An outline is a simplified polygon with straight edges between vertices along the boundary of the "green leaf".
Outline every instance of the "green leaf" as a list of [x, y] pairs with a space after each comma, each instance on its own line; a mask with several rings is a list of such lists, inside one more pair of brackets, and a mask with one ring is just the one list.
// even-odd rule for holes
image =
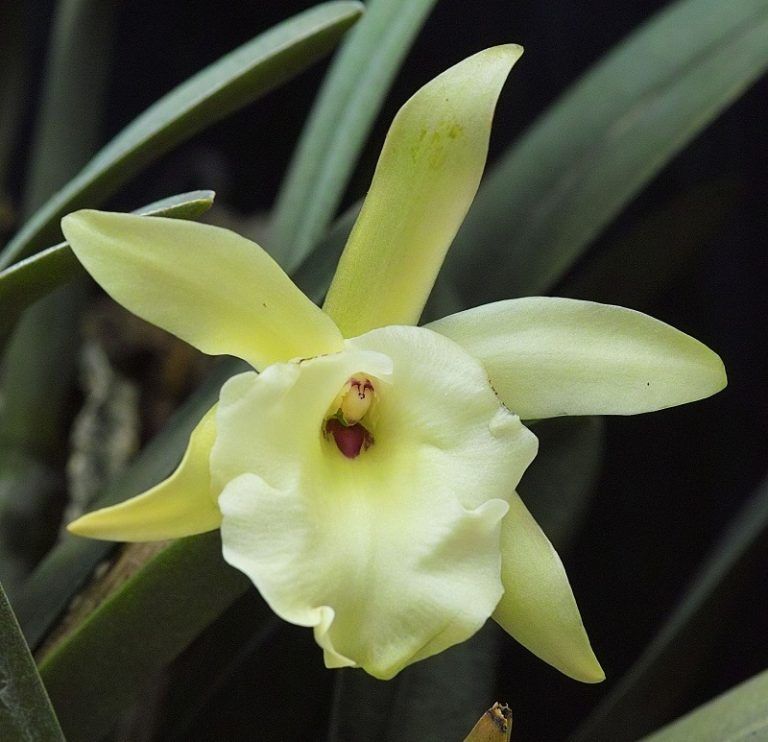
[[[141, 168], [189, 136], [288, 79], [331, 48], [346, 28], [359, 16], [361, 7], [358, 3], [334, 2], [314, 8], [276, 27], [226, 56], [171, 92], [136, 120], [98, 154], [77, 177], [56, 194], [30, 221], [0, 258], [0, 266], [37, 248], [46, 234], [56, 234], [58, 217], [81, 204], [91, 205], [106, 197]], [[2, 437], [9, 438], [29, 452], [44, 453], [63, 439], [62, 403], [69, 392], [73, 368], [71, 362], [78, 307], [82, 300], [82, 291], [75, 286], [64, 288], [58, 296], [49, 297], [29, 311], [15, 334], [5, 362], [5, 385], [14, 388], [14, 394], [6, 396]], [[47, 414], [40, 419], [29, 411], [44, 410]]]
[[0, 585], [0, 739], [17, 742], [52, 742], [65, 740], [32, 657], [21, 633], [12, 610]]
[[[745, 580], [745, 573], [764, 557], [768, 536], [768, 479], [734, 517], [718, 543], [703, 564], [677, 607], [636, 662], [581, 726], [575, 739], [583, 742], [596, 739], [637, 738], [670, 719], [684, 693], [693, 687], [709, 663], [718, 663], [722, 659], [715, 650], [714, 638], [728, 611], [739, 605], [739, 597], [754, 588], [754, 581]], [[684, 740], [723, 739], [727, 737], [700, 737], [694, 734]]]
[[283, 266], [289, 270], [299, 265], [325, 233], [339, 205], [350, 175], [392, 81], [420, 28], [437, 0], [370, 0], [366, 6], [366, 14], [346, 39], [326, 78], [291, 163], [276, 204], [273, 232], [274, 240], [281, 253]]
[[766, 712], [766, 698], [768, 698], [768, 671], [765, 671], [697, 709], [671, 725], [648, 737], [644, 738], [645, 742], [745, 742], [749, 740], [762, 740], [768, 738], [768, 712]]
[[66, 213], [82, 206], [91, 206], [105, 199], [148, 164], [186, 139], [232, 112], [253, 101], [297, 74], [332, 49], [346, 29], [358, 18], [362, 10], [361, 3], [338, 0], [316, 6], [280, 24], [213, 63], [162, 98], [135, 120], [97, 154], [79, 174], [40, 208], [0, 255], [0, 269], [37, 250], [47, 241], [53, 240], [58, 230], [58, 220]]
[[[16, 604], [19, 620], [30, 645], [37, 646], [69, 603], [73, 595], [82, 587], [98, 564], [114, 548], [112, 543], [91, 540], [65, 535], [29, 578]], [[144, 491], [171, 473], [182, 457], [192, 430], [203, 416], [217, 400], [219, 389], [226, 379], [243, 369], [243, 364], [231, 360], [220, 363], [213, 375], [203, 384], [177, 412], [159, 435], [146, 446], [128, 469], [114, 481], [95, 502], [93, 506], [102, 507], [114, 504]], [[221, 560], [220, 553], [214, 559]]]
[[137, 698], [146, 683], [183, 650], [200, 632], [250, 586], [248, 579], [225, 563], [221, 557], [221, 544], [218, 531], [177, 541], [164, 549], [117, 589], [41, 661], [40, 671], [69, 742], [90, 742], [103, 736], [114, 724], [117, 713]]
[[[35, 305], [19, 323], [4, 360], [1, 383], [4, 396], [0, 418], [0, 440], [4, 449], [0, 464], [0, 477], [5, 483], [5, 496], [0, 503], [0, 525], [8, 526], [19, 513], [19, 500], [26, 499], [25, 527], [29, 530], [48, 528], [47, 539], [56, 525], [43, 516], [51, 503], [61, 499], [65, 483], [58, 456], [66, 431], [66, 404], [77, 370], [80, 321], [80, 313], [87, 299], [84, 281], [61, 288]], [[109, 68], [108, 57], [112, 43], [114, 0], [57, 0], [55, 9], [43, 83], [31, 142], [20, 216], [25, 218], [76, 174], [99, 147], [104, 95]], [[10, 578], [15, 564], [21, 577], [37, 560], [32, 539], [24, 539], [1, 565], [1, 574]], [[47, 471], [47, 486], [37, 491], [35, 499], [25, 497], [28, 482], [41, 470]], [[3, 313], [0, 322], [0, 349], [17, 317], [13, 313]], [[15, 581], [6, 582], [15, 595]], [[7, 464], [14, 460], [23, 462], [23, 466]]]
[[[0, 472], [0, 580], [9, 599], [15, 601], [20, 588], [34, 563], [41, 559], [50, 546], [50, 522], [45, 518], [39, 517], [61, 493], [63, 476], [47, 463], [27, 454], [17, 448], [6, 450], [3, 446], [0, 450], [2, 465]], [[23, 529], [19, 528], [20, 522], [25, 524]]]
[[[0, 348], [15, 323], [26, 308], [61, 285], [86, 274], [67, 243], [63, 242], [42, 251], [13, 265], [0, 273]], [[212, 205], [215, 194], [211, 191], [193, 191], [164, 199], [138, 209], [134, 213], [150, 216], [162, 216], [185, 219], [195, 219], [207, 211]]]
[[[755, 81], [768, 64], [768, 0], [679, 0], [639, 28], [595, 66], [533, 125], [520, 141], [507, 152], [486, 179], [450, 254], [450, 276], [462, 289], [478, 291], [472, 302], [543, 293], [568, 269], [589, 244], [663, 166]], [[493, 279], [482, 284], [475, 276], [484, 274], [479, 266], [493, 266]]]
[[110, 65], [116, 0], [59, 0], [56, 6], [42, 97], [37, 112], [36, 125], [30, 148], [31, 155], [24, 187], [23, 216], [27, 217], [70, 179], [90, 159], [100, 142], [104, 96]]
[[[66, 401], [72, 387], [76, 369], [79, 328], [77, 317], [85, 304], [87, 295], [85, 282], [75, 282], [60, 287], [31, 307], [16, 325], [7, 345], [0, 370], [0, 387], [3, 393], [0, 420], [0, 446], [17, 448], [25, 453], [42, 461], [54, 461], [62, 449], [62, 441], [65, 436]], [[0, 472], [4, 466], [0, 456]]]
[[293, 280], [302, 291], [317, 304], [321, 304], [336, 270], [338, 262], [353, 226], [359, 214], [363, 202], [359, 202], [348, 209], [336, 220], [331, 228], [315, 249], [311, 252], [292, 276]]

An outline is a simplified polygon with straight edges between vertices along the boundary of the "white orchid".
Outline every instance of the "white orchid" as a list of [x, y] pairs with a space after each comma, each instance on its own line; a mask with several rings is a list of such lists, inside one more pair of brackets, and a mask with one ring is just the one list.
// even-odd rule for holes
[[706, 397], [726, 385], [720, 358], [694, 339], [658, 321], [628, 309], [557, 298], [523, 298], [477, 307], [422, 327], [415, 327], [445, 254], [475, 194], [485, 162], [494, 107], [505, 78], [522, 51], [517, 45], [488, 48], [456, 65], [419, 90], [400, 110], [388, 134], [369, 193], [342, 258], [322, 310], [309, 301], [261, 247], [227, 230], [188, 222], [82, 210], [63, 219], [63, 231], [82, 264], [118, 303], [206, 352], [238, 355], [256, 369], [228, 380], [217, 404], [201, 421], [175, 474], [145, 494], [78, 519], [69, 529], [84, 536], [129, 541], [175, 538], [221, 527], [224, 559], [248, 575], [275, 612], [289, 622], [313, 628], [328, 667], [359, 666], [378, 678], [391, 678], [405, 666], [469, 638], [491, 617], [535, 654], [577, 680], [596, 683], [604, 676], [591, 648], [560, 559], [514, 490], [537, 451], [537, 439], [520, 421], [562, 415], [641, 413]]

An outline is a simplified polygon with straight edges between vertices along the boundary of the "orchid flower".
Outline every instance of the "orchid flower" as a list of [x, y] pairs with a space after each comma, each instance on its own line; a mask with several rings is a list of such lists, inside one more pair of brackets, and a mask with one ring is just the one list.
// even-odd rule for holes
[[224, 558], [250, 578], [274, 611], [288, 622], [312, 628], [328, 667], [359, 666], [377, 678], [390, 679], [404, 667], [470, 638], [490, 616], [533, 653], [576, 680], [598, 683], [604, 676], [590, 645], [562, 563], [514, 489], [537, 452], [537, 439], [520, 421], [564, 415], [635, 414], [711, 396], [726, 384], [721, 359], [698, 341], [651, 317], [620, 307], [556, 298], [521, 298], [470, 309], [421, 327], [416, 326], [445, 254], [477, 190], [486, 159], [492, 116], [501, 87], [523, 49], [507, 44], [482, 51], [447, 70], [418, 91], [399, 111], [387, 136], [365, 203], [347, 244], [322, 310], [305, 297], [261, 247], [227, 230], [188, 222], [84, 210], [65, 217], [61, 226], [77, 257], [100, 285], [121, 305], [208, 353], [238, 355], [254, 368], [227, 381], [216, 406], [199, 422], [177, 471], [154, 488], [121, 504], [88, 514], [68, 526], [73, 533], [101, 539], [140, 541], [180, 537], [221, 528]]

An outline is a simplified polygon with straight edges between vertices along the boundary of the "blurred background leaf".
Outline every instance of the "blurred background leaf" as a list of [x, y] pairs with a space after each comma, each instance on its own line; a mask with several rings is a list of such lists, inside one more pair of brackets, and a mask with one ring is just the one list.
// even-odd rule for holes
[[364, 18], [348, 36], [324, 82], [302, 134], [275, 205], [272, 241], [284, 257], [281, 262], [290, 272], [304, 260], [327, 230], [337, 211], [350, 176], [393, 79], [423, 23], [437, 0], [369, 0]]
[[144, 685], [184, 649], [199, 632], [252, 584], [244, 575], [230, 567], [220, 558], [221, 544], [218, 531], [177, 541], [163, 549], [142, 566], [138, 575], [132, 573], [136, 565], [127, 564], [127, 575], [118, 576], [115, 590], [44, 655], [40, 665], [41, 673], [67, 738], [71, 742], [89, 742], [106, 734], [115, 723], [116, 714], [138, 696]]
[[[82, 204], [94, 206], [151, 161], [196, 132], [279, 85], [328, 52], [362, 11], [355, 2], [332, 2], [317, 7], [275, 27], [222, 58], [170, 92], [119, 134], [72, 180], [35, 213], [0, 256], [2, 266], [38, 247], [37, 241], [58, 230], [57, 221], [66, 211]], [[6, 499], [0, 506], [0, 519], [41, 522], [38, 548], [27, 550], [26, 569], [39, 558], [40, 549], [50, 545], [51, 535], [46, 536], [44, 524], [50, 521], [51, 502], [61, 499], [63, 484], [61, 474], [68, 424], [66, 404], [72, 392], [78, 355], [79, 319], [85, 300], [84, 286], [78, 283], [60, 288], [27, 311], [9, 343], [2, 367], [2, 387], [14, 390], [3, 397], [0, 421], [0, 444], [15, 463], [13, 472], [22, 492], [29, 477], [18, 461], [27, 461], [29, 469], [50, 466], [49, 488], [22, 499], [12, 486], [5, 487]], [[86, 124], [75, 132], [58, 127], [57, 105], [85, 111], [97, 121], [100, 117], [90, 58], [81, 54], [96, 34], [110, 35], [101, 13], [90, 14], [85, 0], [63, 0], [56, 20], [38, 137], [42, 147], [68, 149], [70, 154], [55, 161], [62, 167], [72, 167], [77, 160], [85, 161], [94, 148], [95, 125]], [[37, 183], [33, 196], [39, 199], [45, 186], [52, 190], [74, 173], [51, 172], [44, 152], [32, 161], [31, 182]], [[8, 584], [14, 584], [24, 575], [7, 571], [21, 562], [14, 557], [3, 571]], [[62, 74], [70, 80], [65, 88], [69, 98], [62, 98], [57, 85]], [[37, 169], [43, 169], [50, 177], [34, 175]], [[29, 212], [37, 204], [29, 200]], [[19, 506], [26, 512], [17, 515]]]
[[0, 737], [5, 740], [23, 742], [63, 742], [64, 738], [32, 657], [22, 635], [4, 592], [0, 585]]
[[50, 200], [30, 219], [0, 255], [0, 267], [5, 267], [55, 239], [60, 217], [77, 208], [101, 202], [153, 160], [205, 127], [265, 94], [329, 52], [359, 16], [363, 7], [358, 2], [336, 0], [315, 7], [257, 37], [201, 71], [155, 103], [97, 154], [93, 161]]
[[[60, 505], [65, 485], [60, 471], [66, 454], [61, 442], [69, 410], [65, 407], [76, 374], [77, 354], [69, 350], [78, 346], [78, 318], [86, 299], [84, 281], [62, 286], [29, 309], [19, 323], [3, 357], [0, 385], [6, 392], [0, 407], [0, 451], [16, 464], [12, 471], [4, 470], [0, 458], [0, 474], [7, 483], [0, 507], [0, 526], [5, 530], [16, 520], [29, 523], [33, 536], [20, 552], [12, 552], [0, 564], [0, 574], [12, 596], [18, 582], [53, 539], [49, 528], [45, 528]], [[68, 181], [95, 150], [99, 140], [113, 26], [113, 0], [60, 0], [56, 7], [39, 110], [36, 119], [21, 208], [21, 219], [28, 219], [42, 203]], [[92, 49], [104, 63], [93, 65]], [[32, 478], [37, 483], [33, 490], [27, 486]], [[42, 478], [37, 472], [48, 469]]]
[[539, 453], [527, 470], [519, 486], [519, 494], [554, 545], [562, 553], [577, 535], [585, 517], [600, 473], [605, 445], [605, 422], [599, 417], [570, 417], [538, 421], [530, 427], [539, 439]]
[[692, 740], [699, 742], [740, 742], [751, 739], [756, 740], [764, 739], [768, 733], [768, 716], [766, 712], [765, 700], [768, 695], [768, 671], [743, 683], [691, 713], [679, 721], [644, 739], [648, 742], [688, 742]]
[[[281, 672], [290, 671], [284, 644], [296, 645], [294, 655], [306, 651], [308, 647], [292, 635], [286, 641], [284, 631], [288, 626], [271, 611], [256, 590], [249, 589], [201, 633], [187, 652], [180, 656], [169, 668], [162, 692], [165, 711], [156, 731], [156, 736], [168, 742], [189, 742], [205, 735], [206, 720], [214, 720], [222, 703], [222, 697], [249, 698], [249, 713], [262, 717], [270, 713], [280, 713], [280, 702], [275, 702], [284, 688], [273, 678]], [[308, 671], [304, 673], [303, 682], [308, 692], [301, 706], [306, 710], [313, 702], [322, 704], [321, 694], [309, 692], [315, 673]], [[246, 685], [258, 680], [268, 667], [274, 681], [253, 692]], [[270, 654], [282, 658], [279, 668], [270, 662]], [[297, 713], [295, 723], [300, 729], [305, 720]], [[291, 730], [282, 726], [282, 733], [288, 734]], [[261, 731], [252, 726], [255, 737]]]
[[[15, 323], [26, 308], [61, 285], [87, 275], [67, 243], [63, 242], [41, 251], [30, 257], [20, 261], [0, 273], [0, 350]], [[135, 213], [149, 216], [194, 219], [202, 215], [213, 205], [214, 193], [210, 191], [196, 191], [170, 197], [138, 209]]]
[[420, 742], [424, 740], [441, 740], [460, 739], [461, 730], [470, 730], [494, 693], [495, 677], [499, 660], [499, 642], [504, 640], [503, 632], [490, 621], [484, 628], [470, 640], [406, 669], [392, 681], [379, 681], [356, 670], [343, 670], [337, 674], [328, 741], [333, 742], [356, 740], [363, 742]]
[[[760, 572], [768, 557], [768, 481], [764, 483], [734, 518], [709, 556], [702, 565], [677, 607], [629, 671], [615, 685], [582, 726], [574, 739], [578, 742], [606, 739], [630, 742], [658, 727], [680, 712], [680, 700], [696, 689], [699, 674], [709, 666], [721, 663], [727, 654], [728, 638], [718, 641], [729, 615], [757, 598], [750, 598], [749, 573]], [[761, 609], [768, 608], [764, 600]], [[700, 739], [695, 734], [688, 739]]]
[[643, 186], [655, 176], [673, 156], [760, 76], [768, 64], [768, 2], [764, 0], [734, 0], [725, 5], [717, 0], [678, 0], [641, 26], [595, 65], [514, 144], [487, 174], [447, 261], [447, 274], [476, 303], [546, 292]]
[[73, 176], [92, 155], [102, 137], [103, 101], [112, 59], [114, 17], [117, 4], [114, 0], [61, 0], [56, 4], [44, 88], [36, 118], [36, 127], [32, 138], [24, 188], [24, 219], [26, 219]]
[[666, 203], [635, 221], [623, 235], [589, 253], [557, 289], [558, 295], [626, 306], [642, 311], [651, 307], [690, 272], [701, 259], [703, 253], [716, 247], [715, 241], [731, 217], [735, 206], [745, 195], [744, 184], [732, 178], [724, 178], [704, 183], [674, 196]]
[[361, 204], [359, 203], [348, 209], [336, 220], [327, 233], [317, 246], [301, 264], [292, 277], [301, 290], [316, 303], [321, 304], [335, 271], [337, 264], [360, 209]]

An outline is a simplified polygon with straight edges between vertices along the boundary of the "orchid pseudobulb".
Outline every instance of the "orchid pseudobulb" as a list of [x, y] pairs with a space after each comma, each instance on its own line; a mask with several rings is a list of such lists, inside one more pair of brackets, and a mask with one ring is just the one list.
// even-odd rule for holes
[[599, 682], [604, 676], [591, 648], [560, 559], [514, 490], [537, 451], [537, 440], [520, 420], [572, 414], [634, 414], [692, 401], [713, 394], [726, 384], [721, 360], [701, 343], [661, 322], [628, 309], [572, 300], [540, 297], [504, 301], [468, 310], [420, 328], [416, 325], [445, 254], [475, 194], [485, 163], [493, 111], [505, 77], [523, 50], [511, 44], [485, 50], [452, 67], [417, 92], [400, 110], [388, 134], [368, 195], [321, 310], [306, 298], [259, 245], [212, 225], [82, 210], [63, 219], [63, 231], [82, 264], [113, 298], [133, 312], [207, 352], [240, 356], [254, 368], [226, 382], [217, 405], [202, 419], [176, 472], [145, 494], [85, 516], [69, 526], [74, 533], [97, 538], [136, 541], [178, 537], [221, 528], [224, 559], [248, 575], [273, 610], [287, 621], [312, 628], [329, 667], [359, 666], [378, 678], [391, 678], [404, 667], [467, 639], [491, 617], [539, 657], [579, 681]]

